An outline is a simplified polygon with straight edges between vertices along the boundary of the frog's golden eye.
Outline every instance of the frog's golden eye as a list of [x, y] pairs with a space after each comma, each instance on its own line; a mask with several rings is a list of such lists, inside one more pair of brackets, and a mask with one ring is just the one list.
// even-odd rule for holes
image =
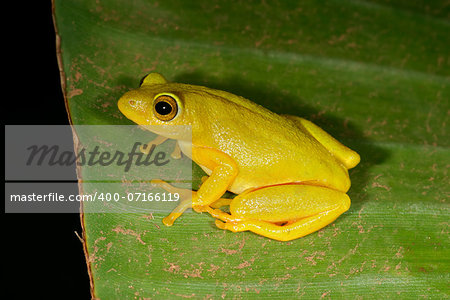
[[177, 114], [178, 110], [178, 106], [177, 102], [172, 96], [163, 94], [159, 96], [154, 100], [153, 107], [154, 114], [159, 120], [164, 121], [169, 121], [173, 119]]

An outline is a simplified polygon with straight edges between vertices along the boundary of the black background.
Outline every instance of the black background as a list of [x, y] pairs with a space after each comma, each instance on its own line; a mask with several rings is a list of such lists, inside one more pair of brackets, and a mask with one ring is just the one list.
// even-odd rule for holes
[[[2, 244], [6, 252], [3, 270], [6, 290], [2, 292], [6, 297], [14, 299], [90, 299], [89, 279], [81, 243], [74, 232], [81, 234], [80, 218], [78, 214], [4, 214], [4, 224], [3, 231], [6, 236]], [[69, 124], [61, 87], [56, 55], [55, 35], [50, 1], [17, 1], [17, 6], [3, 12], [12, 12], [7, 25], [3, 30], [7, 32], [8, 38], [1, 47], [8, 53], [3, 58], [4, 72], [7, 68], [7, 84], [3, 83], [2, 109], [6, 124], [23, 124], [27, 125], [40, 124]]]

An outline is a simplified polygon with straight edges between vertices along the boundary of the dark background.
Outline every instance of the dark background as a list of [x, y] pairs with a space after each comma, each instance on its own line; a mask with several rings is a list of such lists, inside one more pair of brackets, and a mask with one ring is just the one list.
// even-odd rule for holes
[[[2, 244], [6, 252], [3, 274], [6, 279], [4, 295], [14, 299], [90, 299], [89, 278], [87, 272], [82, 245], [74, 232], [81, 234], [80, 218], [78, 214], [4, 214], [5, 223], [3, 230], [7, 235]], [[31, 125], [36, 124], [69, 124], [61, 87], [56, 55], [55, 35], [50, 1], [19, 1], [10, 11], [13, 15], [5, 29], [10, 37], [3, 45], [7, 52], [3, 58], [3, 64], [8, 70], [7, 79], [8, 85], [3, 85], [2, 109], [6, 124], [14, 125], [19, 124]]]

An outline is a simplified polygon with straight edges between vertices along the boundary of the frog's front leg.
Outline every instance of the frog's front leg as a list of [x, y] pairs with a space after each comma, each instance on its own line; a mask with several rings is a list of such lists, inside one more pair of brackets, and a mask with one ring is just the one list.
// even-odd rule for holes
[[172, 226], [176, 219], [182, 215], [186, 210], [192, 206], [192, 197], [195, 192], [191, 190], [180, 188], [173, 186], [162, 180], [158, 179], [155, 179], [150, 182], [154, 186], [159, 186], [167, 191], [172, 194], [178, 194], [180, 202], [174, 210], [167, 216], [162, 221], [164, 225], [168, 226]]
[[[161, 187], [167, 191], [172, 194], [179, 194], [180, 202], [174, 210], [167, 216], [162, 221], [164, 225], [168, 226], [172, 226], [176, 219], [182, 215], [188, 208], [192, 207], [192, 198], [198, 198], [197, 192], [187, 189], [180, 188], [173, 186], [162, 180], [156, 179], [151, 181], [152, 185]], [[211, 207], [205, 207], [205, 210], [215, 217], [220, 219], [225, 220], [231, 221], [231, 219], [227, 219], [228, 214], [218, 209], [214, 209], [225, 205], [229, 205], [232, 199], [224, 198], [220, 198], [215, 202], [211, 204]]]
[[350, 199], [345, 193], [323, 187], [303, 184], [290, 184], [267, 187], [255, 190], [236, 196], [230, 204], [230, 214], [222, 215], [215, 210], [211, 214], [218, 219], [215, 224], [220, 228], [236, 232], [248, 230], [263, 236], [282, 241], [292, 240], [307, 235], [324, 227], [332, 222], [350, 207]]
[[[192, 206], [197, 212], [211, 211], [210, 205], [219, 207], [230, 203], [230, 199], [221, 198], [228, 188], [231, 185], [238, 173], [238, 168], [234, 161], [226, 154], [214, 149], [198, 147], [194, 147], [192, 153], [193, 160], [212, 171], [209, 177], [205, 177], [202, 181], [202, 184], [197, 192], [185, 189], [176, 188], [161, 180], [152, 180], [152, 184], [157, 185], [172, 193], [176, 193], [180, 194], [180, 204], [174, 209], [170, 215], [163, 219], [163, 223], [168, 226], [172, 225], [177, 218], [188, 208]], [[216, 201], [218, 205], [214, 205]]]
[[[140, 151], [145, 154], [149, 154], [151, 150], [153, 145], [157, 146], [165, 142], [169, 138], [162, 136], [158, 135], [155, 139], [151, 141], [146, 144], [140, 146]], [[174, 159], [178, 159], [181, 158], [181, 150], [179, 146], [178, 142], [177, 142], [173, 151], [170, 156]]]
[[208, 178], [204, 180], [201, 186], [192, 200], [194, 210], [199, 212], [206, 211], [209, 206], [221, 198], [221, 197], [231, 185], [238, 174], [238, 167], [234, 160], [228, 155], [222, 152], [212, 148], [200, 147], [194, 147], [192, 150], [192, 159], [198, 164], [212, 171], [211, 172]]
[[149, 154], [151, 149], [153, 145], [157, 146], [165, 142], [169, 138], [159, 135], [157, 135], [157, 137], [151, 141], [146, 144], [140, 146], [139, 150], [143, 153], [145, 154]]

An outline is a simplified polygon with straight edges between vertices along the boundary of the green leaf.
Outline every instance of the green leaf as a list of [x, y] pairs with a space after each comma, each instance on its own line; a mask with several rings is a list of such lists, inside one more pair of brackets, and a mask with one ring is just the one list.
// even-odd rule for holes
[[[449, 298], [448, 174], [450, 147], [448, 119], [450, 108], [449, 10], [447, 1], [300, 1], [147, 1], [95, 1], [55, 0], [54, 8], [66, 99], [72, 124], [133, 124], [117, 110], [117, 100], [125, 92], [136, 87], [143, 76], [152, 71], [158, 71], [171, 81], [208, 86], [241, 95], [278, 113], [289, 113], [310, 119], [361, 155], [362, 162], [350, 172], [352, 187], [349, 192], [352, 207], [332, 224], [315, 233], [291, 242], [278, 242], [248, 232], [233, 233], [216, 228], [212, 218], [206, 214], [186, 213], [171, 228], [161, 224], [164, 213], [140, 214], [85, 213], [83, 217], [84, 236], [93, 296], [102, 299], [193, 298], [355, 298]], [[202, 173], [196, 168], [193, 179], [198, 182]]]

